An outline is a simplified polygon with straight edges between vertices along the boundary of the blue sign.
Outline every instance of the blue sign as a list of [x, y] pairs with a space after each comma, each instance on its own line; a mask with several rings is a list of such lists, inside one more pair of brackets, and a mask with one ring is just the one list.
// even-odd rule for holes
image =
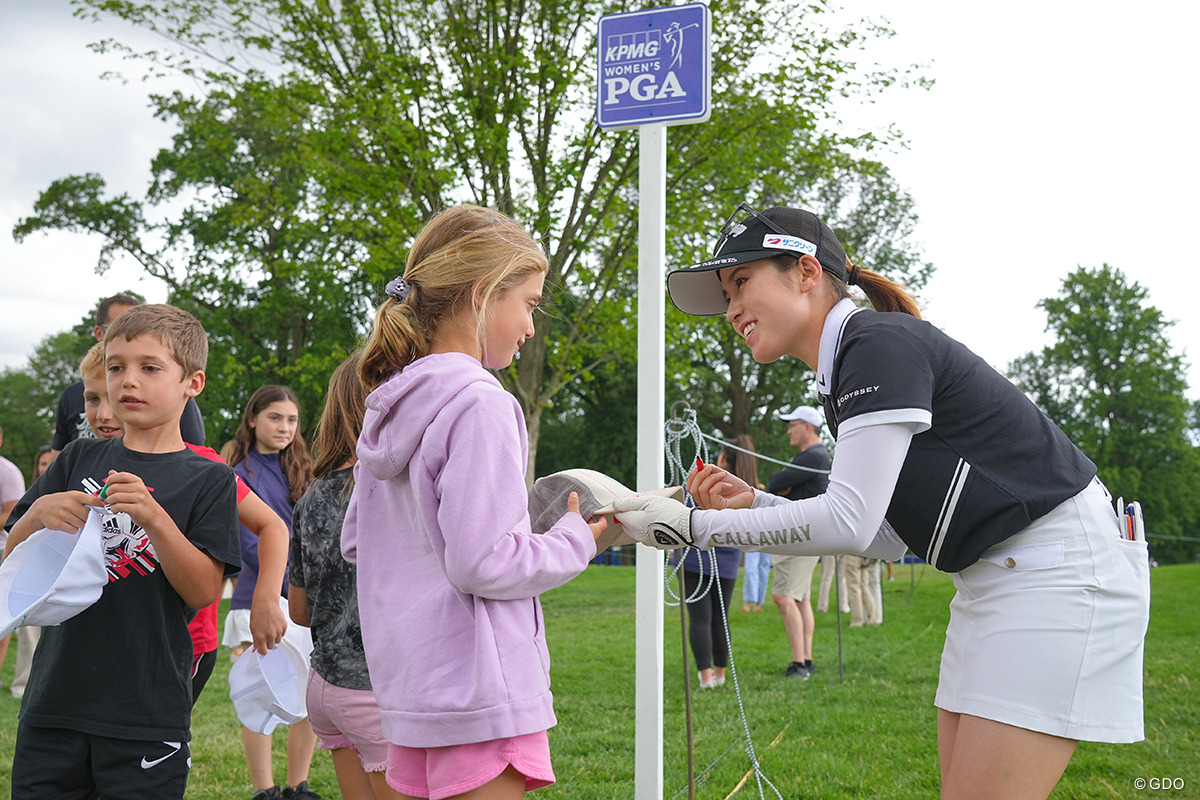
[[603, 129], [622, 129], [650, 123], [685, 124], [704, 122], [710, 117], [711, 76], [710, 61], [711, 18], [708, 6], [701, 2], [604, 16], [598, 22], [597, 91], [597, 122]]

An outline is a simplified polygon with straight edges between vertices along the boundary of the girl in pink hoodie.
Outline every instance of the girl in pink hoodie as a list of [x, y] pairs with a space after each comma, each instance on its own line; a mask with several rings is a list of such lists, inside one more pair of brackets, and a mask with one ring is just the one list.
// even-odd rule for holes
[[489, 371], [508, 367], [534, 328], [533, 315], [539, 304], [548, 264], [541, 247], [511, 219], [486, 207], [460, 206], [439, 213], [427, 223], [412, 245], [403, 277], [391, 281], [362, 357], [361, 378], [371, 392], [358, 445], [354, 487], [342, 533], [342, 553], [357, 566], [359, 607], [366, 658], [389, 746], [386, 781], [404, 797], [447, 798], [474, 791], [473, 797], [512, 798], [554, 782], [546, 730], [556, 723], [549, 684], [549, 661], [538, 594], [568, 582], [587, 567], [606, 521], [585, 522], [573, 495], [566, 515], [541, 536], [531, 533], [525, 477], [528, 446], [522, 408]]

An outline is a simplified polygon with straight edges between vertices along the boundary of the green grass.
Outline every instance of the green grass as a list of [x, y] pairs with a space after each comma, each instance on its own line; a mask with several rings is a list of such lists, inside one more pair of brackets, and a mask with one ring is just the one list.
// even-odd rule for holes
[[[927, 567], [896, 566], [894, 582], [884, 584], [885, 624], [877, 628], [843, 629], [844, 680], [839, 678], [836, 615], [818, 614], [814, 648], [818, 674], [805, 683], [781, 678], [788, 650], [777, 611], [769, 605], [762, 613], [741, 614], [739, 584], [731, 617], [735, 666], [750, 734], [764, 773], [785, 798], [928, 798], [937, 796], [936, 715], [932, 702], [952, 587], [948, 578]], [[532, 797], [601, 800], [634, 796], [634, 569], [594, 566], [571, 584], [543, 596], [559, 725], [549, 732], [558, 784]], [[1146, 742], [1130, 745], [1081, 744], [1053, 798], [1200, 797], [1197, 757], [1200, 747], [1200, 668], [1196, 653], [1200, 635], [1200, 564], [1152, 569], [1152, 617], [1146, 647]], [[699, 694], [692, 671], [696, 798], [757, 798], [759, 794], [753, 775], [737, 789], [750, 767], [737, 697], [732, 684]], [[200, 800], [249, 797], [250, 791], [237, 723], [227, 693], [228, 658], [223, 655], [194, 716], [193, 767], [187, 797]], [[679, 610], [666, 608], [664, 694], [665, 698], [664, 800], [687, 797], [687, 759]], [[0, 691], [0, 798], [7, 798], [18, 702]], [[340, 796], [328, 754], [318, 751], [309, 783], [327, 799]], [[1184, 791], [1135, 790], [1138, 778], [1183, 778]], [[285, 732], [275, 733], [276, 776], [283, 777]], [[14, 659], [10, 656], [0, 676], [8, 685]]]

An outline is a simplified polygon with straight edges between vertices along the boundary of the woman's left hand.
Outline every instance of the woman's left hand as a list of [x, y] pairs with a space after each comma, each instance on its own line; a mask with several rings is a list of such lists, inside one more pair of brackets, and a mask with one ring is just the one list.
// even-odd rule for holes
[[754, 489], [735, 475], [712, 464], [708, 464], [699, 469], [694, 468], [689, 474], [685, 487], [701, 509], [750, 508], [754, 499]]

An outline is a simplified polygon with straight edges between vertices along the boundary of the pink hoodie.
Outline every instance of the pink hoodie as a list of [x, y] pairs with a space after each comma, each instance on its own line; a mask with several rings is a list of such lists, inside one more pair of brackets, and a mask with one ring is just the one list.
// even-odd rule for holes
[[556, 723], [549, 686], [549, 661], [538, 594], [567, 582], [584, 570], [596, 551], [594, 538], [581, 516], [568, 514], [543, 535], [531, 534], [524, 477], [528, 446], [523, 418], [516, 400], [470, 355], [454, 353], [431, 355], [414, 362], [371, 393], [357, 451], [360, 460], [354, 470], [355, 484], [342, 532], [342, 552], [357, 567], [359, 607], [365, 651], [374, 691], [381, 708], [383, 731], [389, 742], [407, 747], [435, 747], [499, 739], [546, 730]]

